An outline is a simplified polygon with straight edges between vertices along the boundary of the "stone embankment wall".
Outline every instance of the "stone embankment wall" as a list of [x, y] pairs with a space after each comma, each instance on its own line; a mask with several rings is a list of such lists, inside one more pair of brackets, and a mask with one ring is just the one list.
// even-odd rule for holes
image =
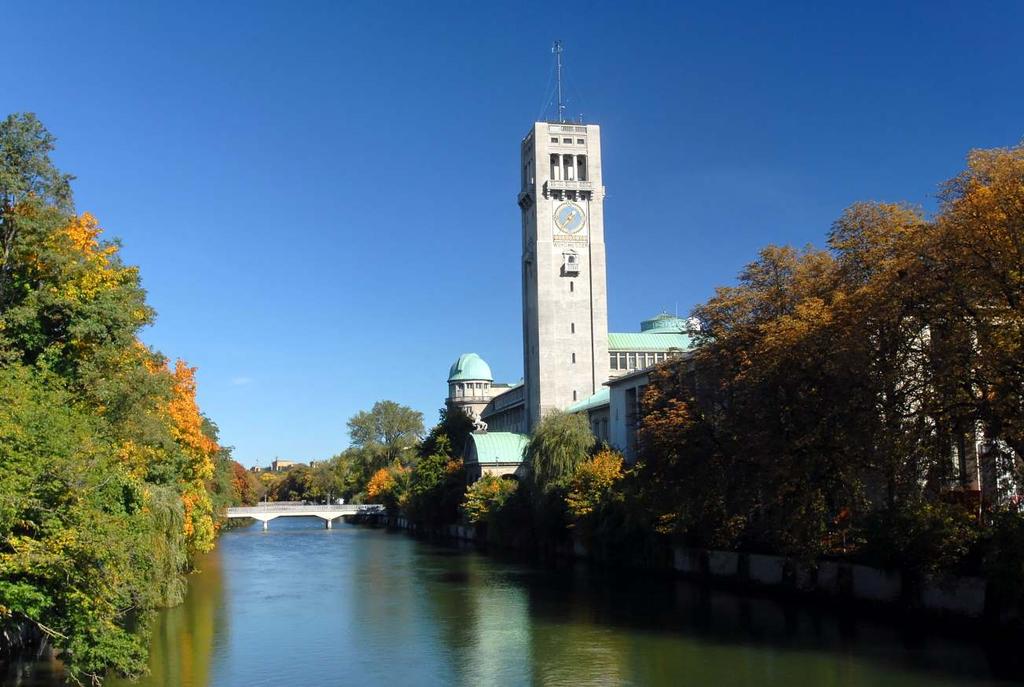
[[754, 587], [779, 590], [837, 600], [845, 600], [881, 605], [896, 605], [940, 614], [981, 618], [986, 612], [986, 580], [978, 577], [950, 577], [914, 581], [897, 571], [891, 571], [860, 564], [823, 560], [812, 563], [803, 563], [779, 556], [682, 548], [673, 549], [673, 569], [688, 577], [723, 581]]
[[[913, 580], [897, 571], [891, 571], [860, 564], [828, 560], [806, 563], [780, 556], [676, 547], [672, 550], [671, 569], [686, 578], [723, 585], [803, 596], [835, 602], [854, 602], [882, 607], [891, 606], [932, 614], [975, 619], [986, 617], [998, 622], [1017, 621], [996, 608], [987, 607], [987, 584], [984, 578], [951, 576], [937, 579]], [[435, 534], [453, 539], [472, 542], [481, 540], [475, 527], [450, 525]], [[580, 559], [596, 560], [582, 543], [574, 540], [572, 549], [563, 552]], [[392, 528], [411, 529], [406, 518], [399, 517], [383, 522]]]

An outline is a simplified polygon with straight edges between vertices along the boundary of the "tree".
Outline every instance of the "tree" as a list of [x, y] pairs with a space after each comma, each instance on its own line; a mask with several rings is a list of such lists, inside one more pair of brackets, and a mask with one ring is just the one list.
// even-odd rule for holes
[[0, 122], [0, 457], [0, 634], [31, 626], [48, 636], [75, 681], [100, 678], [108, 668], [131, 676], [145, 667], [145, 628], [154, 608], [180, 601], [185, 590], [184, 576], [195, 554], [211, 547], [219, 523], [215, 510], [232, 502], [230, 451], [217, 445], [215, 427], [196, 406], [194, 370], [180, 363], [170, 370], [165, 357], [138, 342], [139, 330], [153, 319], [136, 268], [122, 264], [117, 243], [101, 239], [100, 223], [88, 213], [72, 215], [70, 177], [56, 170], [49, 158], [54, 139], [32, 115], [13, 115]]
[[622, 455], [610, 449], [603, 449], [592, 458], [581, 463], [577, 467], [570, 483], [566, 501], [570, 516], [578, 523], [591, 519], [598, 515], [609, 499], [614, 499], [613, 489], [624, 476]]
[[459, 515], [459, 507], [465, 491], [465, 472], [462, 459], [453, 457], [450, 445], [446, 434], [436, 434], [432, 433], [433, 453], [420, 458], [410, 473], [408, 494], [405, 504], [406, 515], [412, 520], [430, 527], [435, 527], [456, 522]]
[[[465, 444], [474, 429], [474, 421], [460, 408], [456, 407], [452, 408], [444, 407], [439, 412], [439, 420], [420, 444], [418, 454], [421, 459], [435, 454], [444, 453], [458, 458], [463, 455]], [[440, 448], [438, 443], [443, 436], [447, 445], [445, 449]]]
[[376, 402], [370, 411], [361, 411], [348, 420], [348, 428], [351, 442], [354, 447], [366, 450], [372, 455], [371, 464], [375, 469], [397, 462], [406, 463], [411, 462], [413, 456], [403, 454], [413, 448], [422, 435], [424, 430], [422, 413], [394, 402], [385, 400]]
[[462, 507], [462, 511], [467, 521], [473, 524], [479, 524], [490, 523], [496, 519], [502, 510], [516, 492], [518, 484], [515, 480], [505, 479], [487, 474], [475, 482], [467, 489]]
[[214, 475], [214, 458], [220, 448], [204, 431], [204, 421], [196, 403], [195, 369], [178, 359], [173, 372], [174, 381], [173, 395], [165, 410], [171, 424], [171, 431], [185, 452], [186, 459], [181, 479], [182, 499], [185, 511], [184, 529], [190, 548], [195, 552], [204, 552], [212, 548], [215, 531], [213, 508], [205, 483]]
[[410, 469], [397, 465], [378, 469], [372, 476], [367, 487], [367, 495], [376, 503], [384, 505], [390, 515], [395, 515], [405, 500], [408, 490]]
[[596, 441], [584, 415], [555, 411], [545, 416], [533, 432], [526, 450], [526, 461], [529, 465], [531, 482], [539, 494], [545, 494], [555, 488], [564, 488], [580, 463], [587, 458]]
[[21, 365], [0, 367], [0, 453], [4, 458], [4, 469], [0, 471], [0, 626], [29, 623], [46, 635], [61, 654], [72, 679], [100, 679], [109, 668], [127, 675], [138, 675], [145, 669], [145, 637], [129, 630], [133, 622], [144, 623], [155, 606], [181, 600], [181, 576], [186, 565], [182, 505], [175, 491], [147, 484], [129, 472], [102, 431], [103, 421], [81, 406], [54, 375], [41, 375]]
[[286, 502], [304, 500], [308, 497], [310, 468], [302, 465], [297, 465], [288, 469], [276, 478], [270, 488], [270, 500]]
[[946, 286], [945, 310], [950, 319], [964, 323], [975, 341], [974, 382], [978, 391], [977, 406], [993, 449], [988, 457], [992, 459], [1005, 452], [999, 445], [1011, 448], [1018, 458], [1024, 455], [1024, 371], [1024, 251], [1024, 144], [1009, 149], [975, 150], [968, 156], [968, 168], [944, 186], [941, 196], [941, 212], [936, 222], [941, 230], [936, 264], [944, 267], [938, 276]]
[[231, 475], [231, 485], [234, 502], [243, 505], [255, 505], [259, 502], [261, 494], [261, 487], [258, 480], [253, 473], [233, 459], [230, 463]]
[[44, 208], [50, 207], [59, 211], [68, 211], [71, 206], [71, 176], [58, 171], [48, 156], [54, 148], [55, 139], [32, 113], [10, 114], [0, 125], [0, 309], [7, 305], [10, 295], [10, 274], [20, 256], [18, 242], [19, 236]]

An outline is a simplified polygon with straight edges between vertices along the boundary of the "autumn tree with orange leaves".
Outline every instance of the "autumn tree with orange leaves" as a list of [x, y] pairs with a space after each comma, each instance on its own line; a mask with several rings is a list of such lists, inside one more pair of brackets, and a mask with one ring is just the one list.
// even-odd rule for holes
[[712, 299], [695, 309], [698, 347], [691, 357], [656, 370], [644, 398], [640, 468], [646, 502], [655, 527], [688, 541], [810, 556], [853, 549], [879, 562], [918, 571], [948, 568], [980, 544], [984, 525], [1014, 511], [1024, 448], [1021, 415], [1024, 381], [1024, 146], [970, 153], [967, 170], [942, 188], [940, 212], [931, 219], [915, 208], [891, 203], [857, 203], [833, 224], [827, 251], [768, 246], [742, 273], [736, 286], [720, 288]]

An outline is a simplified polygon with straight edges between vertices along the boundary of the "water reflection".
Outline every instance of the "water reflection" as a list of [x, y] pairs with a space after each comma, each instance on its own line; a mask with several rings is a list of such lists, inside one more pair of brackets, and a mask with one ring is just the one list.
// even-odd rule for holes
[[661, 581], [637, 575], [605, 576], [579, 567], [556, 571], [535, 569], [511, 560], [414, 541], [402, 534], [349, 526], [326, 531], [315, 521], [276, 520], [268, 533], [257, 528], [228, 532], [192, 580], [187, 603], [162, 615], [154, 635], [150, 676], [141, 684], [193, 687], [299, 684], [430, 685], [787, 685], [887, 686], [994, 685], [1015, 676], [1007, 668], [995, 669], [983, 645], [765, 600], [711, 591], [681, 582]]
[[[154, 624], [149, 659], [150, 674], [143, 684], [162, 685], [179, 685], [183, 687], [203, 687], [211, 684], [211, 667], [218, 638], [226, 635], [226, 616], [224, 604], [225, 581], [222, 571], [222, 559], [216, 552], [201, 558], [197, 563], [197, 572], [190, 576], [188, 595], [184, 603], [161, 613]], [[136, 684], [125, 680], [111, 680], [110, 684], [119, 687]]]

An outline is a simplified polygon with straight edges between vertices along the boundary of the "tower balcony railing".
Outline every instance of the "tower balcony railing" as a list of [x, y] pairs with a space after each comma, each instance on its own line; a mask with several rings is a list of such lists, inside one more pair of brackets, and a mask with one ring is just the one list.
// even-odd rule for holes
[[556, 180], [553, 179], [545, 181], [543, 188], [545, 195], [553, 191], [567, 191], [588, 192], [593, 190], [593, 182], [586, 180]]
[[463, 395], [449, 396], [449, 400], [455, 403], [480, 403], [489, 402], [494, 399], [494, 394], [487, 394], [485, 395]]

